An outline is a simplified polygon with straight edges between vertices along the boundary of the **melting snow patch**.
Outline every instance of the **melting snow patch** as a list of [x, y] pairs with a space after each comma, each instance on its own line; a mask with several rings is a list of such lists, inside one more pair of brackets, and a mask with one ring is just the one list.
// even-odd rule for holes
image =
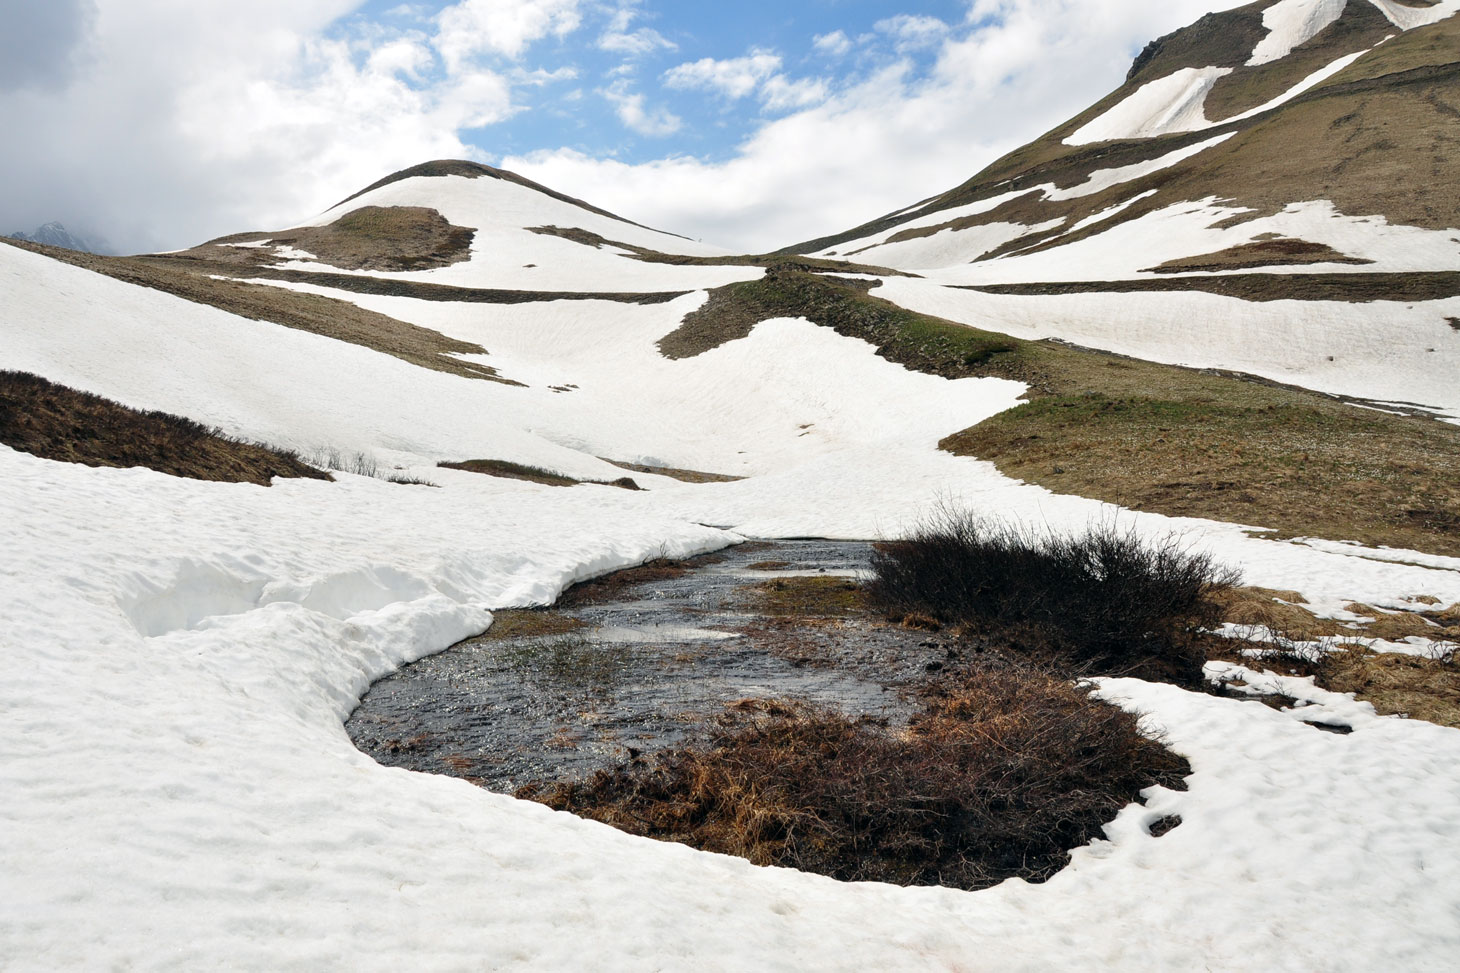
[[1275, 61], [1287, 56], [1291, 51], [1314, 37], [1340, 18], [1349, 0], [1280, 0], [1264, 12], [1263, 23], [1270, 33], [1255, 47], [1248, 65], [1255, 66]]
[[1230, 68], [1184, 68], [1166, 77], [1147, 83], [1130, 96], [1065, 139], [1067, 145], [1081, 145], [1102, 141], [1132, 138], [1145, 138], [1174, 133], [1200, 130], [1211, 126], [1203, 111], [1207, 95], [1218, 80], [1232, 72]]

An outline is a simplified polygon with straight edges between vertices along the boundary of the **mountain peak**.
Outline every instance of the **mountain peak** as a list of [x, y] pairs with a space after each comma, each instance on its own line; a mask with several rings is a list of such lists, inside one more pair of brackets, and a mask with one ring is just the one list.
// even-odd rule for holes
[[72, 233], [60, 222], [53, 221], [44, 224], [30, 233], [17, 230], [8, 236], [14, 239], [88, 253], [99, 253], [99, 249], [83, 237]]

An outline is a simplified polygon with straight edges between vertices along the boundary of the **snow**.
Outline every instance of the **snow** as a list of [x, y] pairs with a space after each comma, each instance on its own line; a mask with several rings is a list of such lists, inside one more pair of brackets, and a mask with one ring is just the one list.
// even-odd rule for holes
[[[549, 602], [568, 582], [663, 553], [682, 556], [757, 535], [893, 536], [941, 500], [1066, 530], [1114, 517], [1144, 532], [1176, 531], [1260, 585], [1300, 590], [1314, 605], [1381, 604], [1423, 593], [1460, 602], [1460, 565], [1395, 562], [1358, 547], [1265, 542], [1237, 526], [1132, 513], [1005, 479], [989, 464], [937, 452], [938, 438], [1017, 403], [1017, 383], [920, 376], [876, 356], [871, 346], [794, 320], [775, 320], [694, 360], [662, 361], [653, 347], [704, 294], [649, 308], [601, 301], [465, 307], [389, 297], [352, 300], [483, 345], [521, 389], [433, 372], [351, 345], [228, 314], [0, 247], [1, 362], [146, 408], [164, 408], [278, 444], [363, 450], [442, 484], [435, 490], [340, 474], [336, 483], [278, 480], [271, 489], [49, 462], [0, 446], [0, 600], [8, 678], [1, 682], [0, 953], [13, 968], [271, 969], [999, 969], [1188, 968], [1288, 970], [1447, 969], [1459, 943], [1460, 851], [1453, 810], [1460, 800], [1460, 732], [1397, 719], [1354, 719], [1354, 734], [1337, 738], [1263, 706], [1128, 680], [1102, 680], [1100, 693], [1139, 713], [1194, 765], [1188, 792], [1153, 789], [1046, 885], [1012, 881], [979, 893], [847, 884], [642, 840], [451, 780], [380, 767], [352, 748], [341, 723], [373, 678], [486, 627], [493, 609]], [[744, 481], [696, 486], [646, 476], [643, 493], [586, 485], [561, 490], [434, 468], [439, 458], [499, 457], [593, 477], [615, 470], [598, 456], [747, 474]], [[1173, 812], [1186, 823], [1157, 839], [1148, 824]], [[905, 295], [957, 293], [927, 281]], [[600, 259], [573, 244], [585, 267]]]
[[1237, 133], [1231, 132], [1168, 153], [1151, 160], [1123, 167], [1095, 171], [1082, 183], [1067, 189], [1053, 189], [1045, 193], [1049, 200], [1060, 201], [1092, 195], [1117, 185], [1135, 180], [1171, 167], [1202, 152], [1221, 144]]
[[1212, 125], [1203, 112], [1205, 99], [1217, 81], [1232, 72], [1230, 68], [1182, 68], [1163, 78], [1144, 84], [1131, 95], [1066, 138], [1064, 143], [1073, 147], [1101, 141], [1149, 137], [1204, 129]]
[[1460, 8], [1460, 0], [1440, 0], [1432, 6], [1424, 7], [1411, 6], [1396, 0], [1369, 0], [1394, 24], [1404, 30], [1408, 30], [1435, 23], [1453, 16]]
[[[557, 237], [529, 232], [529, 228], [552, 226], [589, 231], [611, 241], [630, 244], [663, 253], [710, 257], [726, 255], [721, 249], [598, 214], [511, 181], [489, 177], [415, 177], [394, 182], [320, 214], [305, 225], [326, 225], [363, 206], [435, 208], [454, 225], [476, 229], [469, 260], [441, 268], [394, 274], [355, 270], [357, 274], [448, 285], [541, 291], [616, 292], [679, 291], [718, 286], [759, 276], [759, 268], [679, 266], [644, 262], [625, 255], [625, 251], [606, 246], [600, 249]], [[287, 265], [291, 269], [342, 273], [341, 269], [303, 259]]]
[[1248, 65], [1255, 66], [1281, 59], [1340, 19], [1349, 0], [1280, 0], [1264, 11], [1263, 23], [1270, 33], [1256, 45]]
[[1084, 346], [1176, 365], [1234, 370], [1335, 395], [1420, 403], [1453, 420], [1460, 419], [1460, 394], [1453, 377], [1460, 372], [1460, 343], [1445, 319], [1460, 316], [1460, 298], [1411, 304], [1395, 302], [1354, 303], [1289, 300], [1254, 302], [1199, 292], [1078, 294], [1055, 296], [1012, 296], [951, 289], [934, 282], [901, 279], [885, 282], [879, 295], [915, 310], [1025, 339], [1057, 338]]

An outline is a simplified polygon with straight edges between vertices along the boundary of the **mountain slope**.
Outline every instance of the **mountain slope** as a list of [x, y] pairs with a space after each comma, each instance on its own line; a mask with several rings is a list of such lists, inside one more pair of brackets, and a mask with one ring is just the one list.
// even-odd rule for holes
[[[837, 254], [910, 269], [949, 267], [1056, 250], [1133, 222], [1185, 212], [1178, 235], [1169, 227], [1091, 271], [1091, 278], [1139, 275], [1147, 269], [1264, 241], [1252, 238], [1269, 234], [1332, 248], [1334, 257], [1375, 261], [1375, 269], [1408, 270], [1456, 266], [1460, 251], [1452, 229], [1460, 226], [1460, 169], [1453, 132], [1460, 113], [1460, 29], [1454, 2], [1420, 8], [1367, 0], [1267, 0], [1205, 18], [1146, 47], [1121, 88], [1051, 132], [992, 164], [965, 184], [913, 208], [838, 235], [789, 248], [798, 252]], [[1321, 251], [1309, 250], [1298, 259], [1258, 249], [1228, 257], [1234, 263], [1288, 268], [1328, 264]], [[1021, 271], [1003, 265], [986, 269], [983, 278], [1017, 278]], [[1082, 267], [1072, 251], [1061, 265], [1078, 280]]]

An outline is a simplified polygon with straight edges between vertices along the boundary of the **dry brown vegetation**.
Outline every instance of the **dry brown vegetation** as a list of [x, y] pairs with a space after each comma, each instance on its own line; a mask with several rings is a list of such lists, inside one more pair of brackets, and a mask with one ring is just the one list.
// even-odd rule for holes
[[526, 481], [548, 486], [567, 487], [585, 484], [614, 486], [622, 489], [633, 490], [640, 489], [635, 481], [627, 477], [609, 481], [582, 480], [544, 469], [502, 460], [471, 460], [459, 462], [440, 462], [438, 467], [503, 478]]
[[1377, 413], [1301, 392], [1216, 377], [1164, 373], [1157, 367], [1111, 360], [1102, 390], [1042, 397], [942, 441], [943, 449], [995, 462], [1004, 474], [1055, 490], [1173, 516], [1196, 516], [1273, 529], [1277, 537], [1314, 536], [1460, 555], [1460, 429], [1433, 420]]
[[[367, 206], [351, 211], [329, 224], [267, 233], [238, 234], [216, 240], [185, 252], [200, 259], [243, 265], [274, 266], [284, 259], [274, 254], [274, 246], [287, 246], [313, 254], [320, 262], [344, 269], [389, 272], [409, 272], [443, 267], [469, 259], [475, 229], [454, 226], [434, 209], [419, 207], [383, 207]], [[266, 247], [236, 245], [267, 242]]]
[[527, 637], [537, 638], [572, 634], [586, 627], [586, 622], [572, 616], [548, 609], [495, 610], [491, 627], [483, 634], [462, 644], [487, 643]]
[[737, 482], [744, 479], [744, 477], [667, 467], [628, 463], [600, 457], [603, 461], [629, 471], [663, 476], [693, 484]]
[[838, 878], [977, 889], [1017, 876], [1036, 882], [1047, 879], [1068, 862], [1068, 851], [1100, 835], [1102, 826], [1149, 785], [1183, 788], [1187, 762], [1139, 733], [1135, 716], [1089, 698], [1088, 691], [1030, 670], [1003, 666], [967, 672], [931, 698], [905, 733], [805, 705], [747, 700], [732, 711], [707, 747], [687, 749], [596, 776], [586, 783], [524, 790], [520, 795], [643, 835], [745, 858], [757, 864], [793, 867]]
[[[811, 577], [779, 578], [744, 586], [740, 590], [757, 613], [773, 617], [789, 617], [801, 621], [872, 615], [863, 586], [854, 580], [841, 577]], [[760, 566], [761, 570], [775, 570], [771, 567]]]
[[331, 479], [330, 475], [303, 463], [295, 456], [231, 438], [191, 420], [158, 411], [141, 412], [101, 397], [52, 383], [33, 374], [0, 370], [0, 443], [43, 458], [98, 467], [145, 467], [170, 475], [208, 481], [251, 483], [269, 487], [273, 477]]
[[1207, 254], [1169, 260], [1145, 272], [1168, 273], [1207, 272], [1236, 270], [1270, 266], [1291, 266], [1330, 263], [1357, 265], [1373, 264], [1372, 260], [1348, 256], [1327, 245], [1294, 239], [1282, 238], [1255, 241]]

